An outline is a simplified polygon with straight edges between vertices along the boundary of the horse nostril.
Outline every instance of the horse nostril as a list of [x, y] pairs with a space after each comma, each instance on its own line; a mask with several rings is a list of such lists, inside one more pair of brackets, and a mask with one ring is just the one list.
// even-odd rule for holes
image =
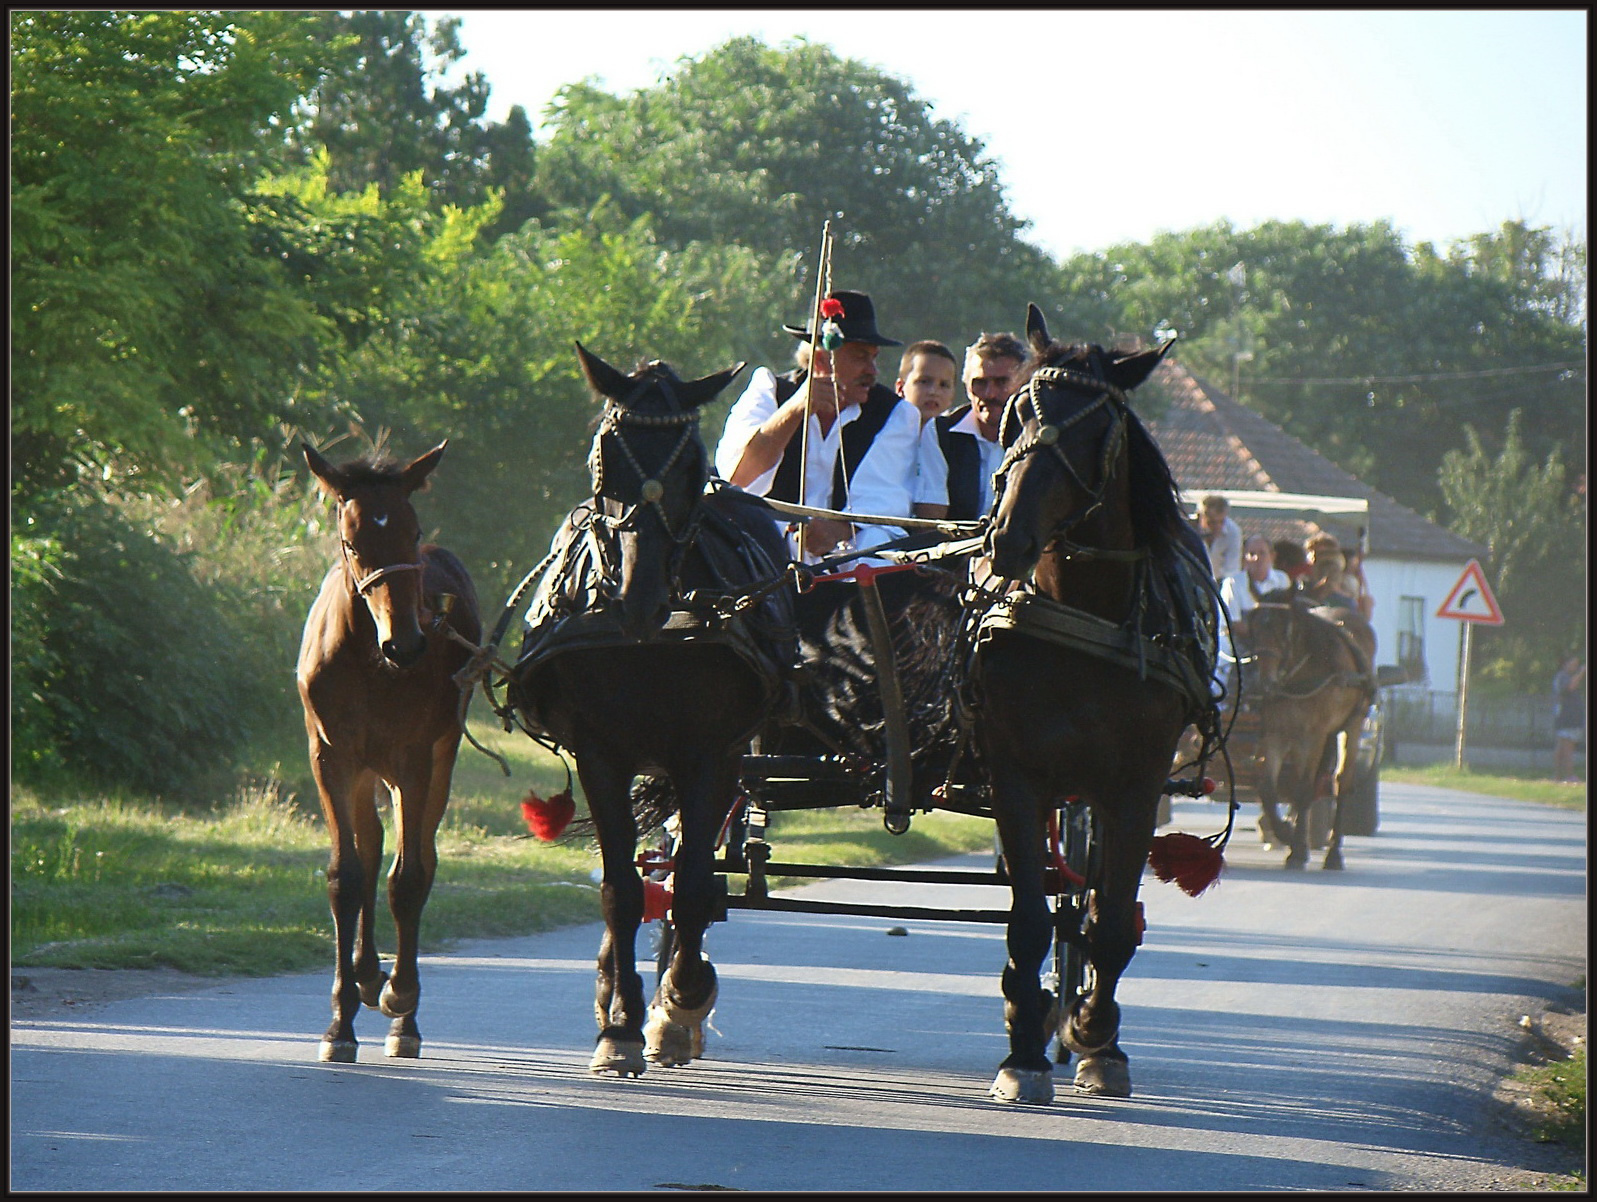
[[392, 638], [383, 642], [381, 647], [384, 657], [391, 663], [398, 667], [409, 667], [421, 658], [426, 648], [425, 636], [419, 635], [413, 640], [402, 641], [396, 638]]

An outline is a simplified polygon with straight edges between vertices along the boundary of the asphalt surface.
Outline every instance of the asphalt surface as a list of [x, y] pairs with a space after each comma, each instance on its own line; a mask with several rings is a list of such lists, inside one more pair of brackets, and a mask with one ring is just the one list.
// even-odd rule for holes
[[[1510, 1135], [1490, 1092], [1520, 1046], [1519, 1017], [1549, 1003], [1583, 1005], [1587, 931], [1585, 814], [1415, 786], [1385, 785], [1377, 836], [1347, 841], [1347, 871], [1287, 873], [1241, 818], [1221, 885], [1198, 900], [1147, 877], [1148, 936], [1119, 991], [1136, 1095], [1117, 1101], [1079, 1097], [1061, 1079], [1053, 1107], [1002, 1107], [985, 1094], [1005, 1048], [999, 987], [1004, 935], [993, 925], [738, 912], [710, 933], [722, 986], [704, 1061], [627, 1080], [589, 1074], [596, 925], [469, 945], [423, 958], [422, 1060], [383, 1057], [384, 1018], [363, 1014], [358, 1065], [319, 1064], [316, 1043], [329, 1014], [330, 972], [254, 980], [110, 1003], [85, 1014], [12, 1021], [10, 1186], [13, 1191], [920, 1191], [1364, 1191], [1512, 1189], [1543, 1166], [1537, 1146]], [[971, 886], [898, 886], [898, 903], [1001, 907], [1004, 894]], [[1178, 801], [1172, 828], [1207, 834], [1223, 820], [1218, 804]], [[806, 888], [819, 897], [881, 896], [882, 885], [831, 882]]]

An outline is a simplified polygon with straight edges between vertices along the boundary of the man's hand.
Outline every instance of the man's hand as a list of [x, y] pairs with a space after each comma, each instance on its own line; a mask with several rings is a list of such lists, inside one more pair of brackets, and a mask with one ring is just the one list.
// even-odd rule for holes
[[824, 556], [837, 549], [839, 544], [852, 540], [854, 533], [854, 526], [850, 523], [834, 519], [811, 518], [806, 525], [803, 545], [806, 552], [811, 555]]

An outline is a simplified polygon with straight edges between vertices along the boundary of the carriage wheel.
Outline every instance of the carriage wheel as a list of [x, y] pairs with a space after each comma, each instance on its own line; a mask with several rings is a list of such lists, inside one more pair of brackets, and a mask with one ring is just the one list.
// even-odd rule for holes
[[[1058, 1002], [1059, 1028], [1067, 1021], [1077, 999], [1090, 990], [1092, 969], [1087, 954], [1086, 934], [1092, 881], [1097, 877], [1099, 851], [1093, 812], [1088, 804], [1079, 802], [1065, 807], [1059, 814], [1060, 854], [1066, 866], [1085, 883], [1075, 885], [1066, 873], [1061, 892], [1055, 899], [1056, 931], [1053, 974]], [[1069, 1062], [1070, 1053], [1056, 1033], [1055, 1062], [1062, 1065]]]

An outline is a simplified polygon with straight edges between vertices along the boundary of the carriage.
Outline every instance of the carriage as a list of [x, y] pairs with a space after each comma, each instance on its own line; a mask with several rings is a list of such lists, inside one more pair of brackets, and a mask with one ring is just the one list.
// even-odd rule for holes
[[[1273, 539], [1284, 536], [1301, 542], [1305, 528], [1331, 529], [1343, 541], [1356, 541], [1367, 550], [1370, 536], [1369, 504], [1366, 498], [1247, 490], [1186, 490], [1182, 502], [1190, 507], [1212, 492], [1225, 497], [1233, 510], [1248, 515], [1249, 526]], [[1228, 710], [1226, 755], [1217, 760], [1209, 773], [1223, 789], [1234, 789], [1239, 802], [1258, 805], [1264, 761], [1262, 742], [1263, 711], [1269, 703], [1250, 682], [1250, 665], [1243, 647], [1240, 669], [1242, 692]], [[1378, 789], [1384, 750], [1383, 716], [1379, 690], [1375, 690], [1364, 718], [1354, 761], [1354, 781], [1342, 812], [1343, 835], [1374, 836], [1379, 826]], [[1334, 795], [1331, 755], [1313, 772], [1313, 804], [1310, 813], [1310, 846], [1323, 847], [1331, 827]], [[1376, 685], [1398, 683], [1392, 676], [1401, 670], [1385, 666], [1376, 669]], [[1261, 825], [1261, 837], [1270, 845], [1273, 835]]]
[[[468, 698], [479, 681], [500, 720], [576, 763], [603, 866], [592, 1072], [628, 1077], [697, 1060], [720, 986], [702, 944], [707, 927], [739, 907], [1003, 923], [1009, 959], [1002, 981], [1010, 1049], [989, 1092], [999, 1102], [1051, 1103], [1053, 1067], [1074, 1060], [1077, 1091], [1125, 1098], [1132, 1088], [1114, 992], [1143, 935], [1138, 891], [1145, 867], [1196, 896], [1218, 877], [1235, 807], [1215, 835], [1154, 834], [1161, 798], [1208, 791], [1200, 770], [1220, 750], [1217, 591], [1164, 459], [1127, 400], [1171, 346], [1125, 351], [1053, 342], [1035, 305], [1028, 310], [1029, 380], [1005, 405], [993, 509], [976, 526], [940, 525], [923, 542], [807, 564], [791, 563], [771, 505], [712, 476], [698, 415], [743, 365], [688, 381], [657, 360], [624, 374], [578, 344], [580, 364], [603, 408], [588, 458], [593, 498], [575, 506], [482, 643], [470, 605], [456, 624], [447, 604], [467, 583], [437, 584], [418, 554], [405, 497], [441, 453], [374, 479], [382, 497], [351, 496], [337, 475], [346, 560], [330, 572], [349, 663], [374, 663], [378, 685], [415, 660], [461, 667], [414, 678], [455, 715], [436, 729], [429, 790], [405, 783], [403, 846], [420, 854], [421, 874], [390, 880], [390, 900], [409, 940], [431, 879], [430, 831], [441, 811]], [[865, 868], [775, 860], [770, 817], [786, 809], [878, 807], [888, 830], [903, 833], [916, 812], [943, 809], [992, 818], [1000, 851], [993, 869]], [[340, 930], [334, 1020], [323, 1058], [354, 1059], [353, 1012], [376, 1003], [395, 1020], [389, 1055], [420, 1054], [408, 943], [402, 982], [376, 972], [371, 933], [377, 835], [365, 809], [339, 824], [339, 879], [328, 884]], [[775, 895], [773, 876], [1007, 885], [1011, 907], [989, 911], [818, 902]], [[635, 943], [641, 922], [669, 923], [647, 1001]], [[1190, 725], [1201, 735], [1191, 778], [1170, 778], [1177, 743]], [[391, 610], [406, 613], [404, 639], [380, 634], [385, 667], [366, 644]], [[525, 601], [522, 645], [509, 663], [498, 651]], [[322, 754], [327, 721], [306, 703], [313, 758]], [[371, 712], [391, 742], [411, 740], [399, 716]], [[398, 770], [377, 763], [339, 771], [363, 782]], [[343, 776], [323, 802], [344, 819]], [[548, 809], [570, 817], [571, 785]]]

